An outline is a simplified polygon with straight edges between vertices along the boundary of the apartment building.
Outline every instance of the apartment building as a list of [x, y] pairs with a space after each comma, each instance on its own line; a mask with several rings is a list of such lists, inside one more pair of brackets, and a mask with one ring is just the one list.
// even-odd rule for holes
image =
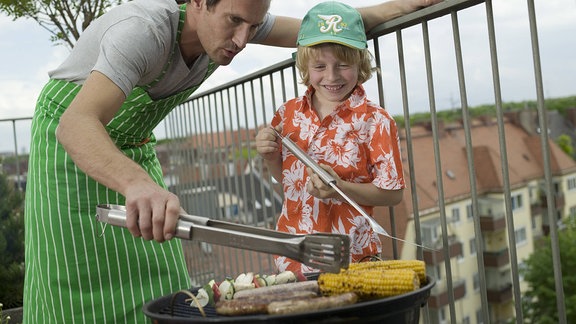
[[[524, 127], [517, 115], [509, 115], [503, 125], [508, 164], [505, 169], [501, 164], [501, 146], [499, 142], [499, 128], [496, 120], [488, 118], [474, 119], [470, 132], [473, 156], [474, 180], [478, 201], [478, 213], [474, 213], [471, 191], [471, 183], [466, 145], [466, 135], [461, 123], [440, 124], [437, 129], [439, 141], [438, 147], [440, 167], [436, 166], [431, 125], [414, 126], [410, 128], [411, 147], [407, 147], [406, 132], [403, 133], [402, 148], [403, 160], [408, 162], [408, 154], [412, 154], [414, 178], [416, 183], [408, 185], [403, 202], [395, 208], [392, 217], [386, 208], [378, 209], [377, 219], [391, 230], [391, 216], [394, 221], [397, 236], [409, 242], [416, 242], [415, 217], [419, 217], [422, 245], [439, 250], [423, 249], [423, 258], [428, 265], [427, 273], [437, 279], [428, 303], [431, 323], [444, 323], [449, 317], [449, 294], [453, 294], [455, 315], [458, 323], [481, 323], [481, 277], [478, 271], [478, 251], [482, 251], [485, 284], [489, 309], [490, 323], [504, 323], [515, 317], [512, 285], [514, 276], [519, 276], [510, 263], [510, 253], [513, 248], [519, 262], [516, 269], [522, 269], [522, 261], [529, 257], [541, 236], [548, 233], [549, 225], [544, 183], [540, 136]], [[576, 215], [576, 163], [555, 144], [551, 144], [551, 159], [554, 188], [554, 204], [557, 219]], [[396, 242], [400, 247], [402, 259], [417, 258], [417, 249], [413, 245]], [[512, 217], [506, 218], [507, 209], [503, 186], [506, 175], [512, 189], [509, 200]], [[387, 238], [384, 242], [384, 256], [392, 258], [392, 242]], [[513, 223], [514, 239], [510, 240], [506, 224], [510, 219]], [[474, 220], [479, 217], [481, 238], [477, 241]], [[448, 243], [449, 263], [441, 249]], [[519, 278], [521, 292], [526, 289], [526, 284]], [[448, 287], [447, 273], [450, 277], [452, 292]], [[410, 179], [409, 169], [405, 168], [406, 179]], [[481, 242], [482, 248], [478, 249], [477, 242]]]

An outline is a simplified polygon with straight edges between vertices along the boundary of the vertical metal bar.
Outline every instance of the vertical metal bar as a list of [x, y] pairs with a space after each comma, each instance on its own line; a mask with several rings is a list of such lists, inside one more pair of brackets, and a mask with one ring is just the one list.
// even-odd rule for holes
[[[222, 117], [222, 128], [221, 132], [224, 134], [224, 143], [219, 143], [220, 147], [222, 148], [225, 155], [222, 160], [225, 160], [225, 166], [224, 175], [222, 182], [222, 188], [228, 188], [228, 193], [231, 191], [231, 176], [227, 169], [229, 165], [230, 152], [230, 148], [232, 144], [228, 142], [228, 132], [224, 116], [226, 116], [224, 109], [224, 90], [219, 92], [220, 100], [220, 109], [215, 109], [221, 111]], [[225, 202], [233, 203], [232, 196], [228, 194], [227, 193]], [[232, 132], [230, 130], [230, 139], [233, 139]], [[218, 131], [220, 132], [219, 128]]]
[[[227, 136], [226, 132], [221, 129], [220, 123], [221, 119], [218, 107], [222, 107], [222, 90], [214, 94], [214, 108], [211, 110], [215, 116], [212, 122], [214, 124], [215, 130], [213, 134], [216, 138], [215, 160], [217, 161], [216, 168], [218, 175], [216, 181], [218, 182], [216, 196], [218, 209], [220, 210], [220, 195], [221, 191], [225, 192], [225, 183], [227, 176], [227, 174], [224, 168], [227, 162], [222, 155], [226, 150], [226, 146]], [[229, 194], [224, 194], [222, 202], [224, 210], [225, 211], [220, 213], [220, 218], [225, 220], [227, 207], [231, 201]], [[220, 139], [223, 134], [224, 140]]]
[[474, 228], [477, 253], [478, 274], [480, 283], [481, 307], [483, 322], [488, 323], [490, 318], [488, 306], [484, 263], [483, 252], [483, 236], [481, 230], [478, 203], [478, 195], [476, 183], [476, 176], [474, 160], [470, 120], [471, 120], [468, 103], [462, 53], [461, 40], [457, 12], [451, 13], [453, 35], [456, 57], [456, 63], [458, 75], [462, 114], [462, 118], [465, 135], [467, 162], [468, 160], [468, 170], [470, 181], [471, 198], [472, 202]]
[[447, 283], [447, 291], [450, 303], [449, 309], [451, 322], [456, 324], [456, 314], [454, 300], [453, 280], [452, 275], [451, 260], [449, 250], [448, 230], [446, 217], [443, 178], [439, 142], [440, 135], [438, 131], [438, 122], [436, 108], [431, 58], [428, 25], [426, 20], [422, 24], [422, 30], [423, 34], [425, 55], [427, 78], [428, 88], [432, 127], [434, 151], [436, 168], [436, 174], [438, 197], [438, 201], [442, 231], [443, 249]]
[[550, 150], [548, 134], [548, 126], [547, 113], [545, 105], [539, 44], [537, 25], [534, 4], [534, 0], [527, 0], [528, 7], [529, 21], [530, 26], [534, 71], [536, 84], [537, 102], [537, 106], [541, 136], [542, 153], [544, 161], [544, 170], [547, 189], [547, 212], [550, 225], [550, 233], [552, 256], [555, 284], [555, 291], [558, 315], [559, 322], [563, 324], [567, 323], [567, 318], [563, 285], [563, 278], [561, 269], [560, 250], [558, 238], [558, 232], [555, 207], [554, 187], [552, 179], [550, 156]]
[[[230, 103], [230, 111], [233, 112], [235, 108], [236, 117], [235, 120], [236, 124], [234, 128], [236, 136], [237, 152], [242, 152], [242, 138], [240, 130], [241, 129], [240, 114], [240, 110], [238, 109], [239, 101], [238, 87], [242, 87], [240, 86], [233, 87], [234, 91], [234, 106]], [[246, 196], [244, 190], [246, 187], [242, 173], [235, 172], [234, 177], [236, 188], [236, 192], [241, 196], [244, 203], [243, 213], [247, 215], [248, 211], [246, 201]], [[236, 265], [240, 265], [239, 264], [244, 254], [244, 250], [240, 250], [236, 253], [234, 255], [236, 259]], [[239, 154], [235, 154], [234, 161], [234, 165], [237, 167], [241, 165], [241, 162], [237, 160], [239, 160]], [[243, 170], [238, 170], [241, 172]]]
[[293, 65], [291, 69], [293, 78], [293, 82], [294, 96], [297, 97], [299, 96], [298, 87], [298, 79], [295, 66]]
[[[256, 196], [256, 183], [254, 178], [258, 173], [255, 167], [255, 160], [252, 156], [252, 137], [250, 133], [251, 127], [249, 128], [248, 113], [246, 117], [247, 127], [247, 148], [248, 152], [247, 157], [249, 166], [250, 182], [250, 191], [254, 201], [257, 201]], [[256, 128], [258, 124], [256, 113], [256, 95], [255, 91], [254, 80], [249, 82], [250, 89], [252, 108], [253, 121]], [[258, 226], [258, 216], [256, 206], [254, 206], [253, 215], [254, 219], [251, 225]], [[259, 254], [255, 252], [251, 252], [252, 259], [257, 259], [258, 266], [257, 269], [262, 269], [262, 259], [254, 257]], [[264, 216], [266, 211], [266, 206], [265, 201], [261, 201], [263, 214]], [[248, 107], [246, 107], [246, 111], [248, 111]], [[259, 189], [262, 189], [261, 184]], [[264, 198], [263, 194], [261, 197]]]
[[[377, 76], [377, 83], [379, 99], [379, 104], [381, 107], [385, 107], [384, 98], [384, 93], [381, 68], [381, 52], [379, 47], [379, 43], [377, 39], [373, 40], [375, 62], [377, 68], [376, 72]], [[390, 229], [392, 237], [397, 237], [396, 228], [394, 208], [391, 205], [388, 209], [389, 212], [391, 229]], [[394, 259], [399, 259], [398, 243], [397, 240], [391, 240], [393, 256]]]
[[[511, 204], [511, 198], [506, 141], [503, 117], [502, 101], [497, 51], [496, 46], [496, 38], [495, 34], [493, 9], [491, 0], [485, 1], [489, 39], [492, 69], [498, 127], [500, 136], [499, 137], [502, 175], [503, 181], [504, 199], [506, 211], [507, 231], [509, 243], [510, 261], [513, 274], [518, 274], [518, 261], [516, 251], [515, 229]], [[523, 313], [522, 313], [519, 277], [516, 275], [512, 275], [513, 286], [516, 314], [516, 320], [518, 324], [523, 323]]]
[[[274, 84], [274, 79], [273, 75], [274, 74], [270, 75], [270, 88], [272, 96], [271, 97], [272, 102], [273, 106], [273, 112], [276, 113], [278, 104], [277, 106], [276, 99], [276, 94], [274, 90], [275, 89]], [[272, 221], [275, 229], [276, 222], [277, 220], [275, 214]], [[273, 186], [271, 184], [271, 188], [274, 195], [276, 195], [276, 193], [272, 187]], [[269, 178], [271, 182], [270, 183], [272, 184], [272, 177], [270, 176]], [[277, 179], [280, 183], [281, 183], [281, 179]], [[275, 207], [275, 198], [273, 201]]]
[[[208, 162], [207, 174], [206, 175], [207, 189], [212, 187], [216, 189], [217, 174], [214, 173], [218, 170], [213, 166], [216, 166], [218, 162], [218, 158], [216, 156], [216, 152], [214, 137], [218, 135], [213, 131], [214, 127], [213, 126], [215, 119], [211, 116], [213, 111], [212, 107], [214, 106], [215, 94], [210, 94], [207, 98], [207, 104], [203, 106], [203, 112], [205, 128], [205, 139], [206, 154]], [[216, 206], [217, 210], [213, 212], [214, 217], [220, 218], [220, 211], [218, 208], [218, 204], [216, 201]]]
[[[410, 123], [410, 118], [407, 81], [406, 76], [406, 67], [404, 58], [402, 30], [398, 30], [396, 33], [397, 52], [399, 68], [400, 81], [402, 98], [404, 122], [405, 142], [409, 164], [408, 164], [410, 179], [410, 187], [412, 195], [411, 199], [414, 222], [416, 243], [419, 245], [416, 249], [416, 258], [423, 261], [422, 236], [417, 191], [417, 180], [414, 162], [414, 154], [412, 142], [412, 137]], [[421, 312], [423, 316], [423, 323], [431, 323], [428, 303], [426, 306]]]
[[[408, 161], [414, 161], [414, 154], [412, 142], [412, 137], [410, 123], [410, 118], [407, 81], [406, 76], [406, 69], [404, 57], [402, 31], [400, 30], [396, 32], [396, 37], [398, 52], [399, 69], [402, 97], [404, 120], [404, 128], [406, 139], [405, 139], [408, 157]], [[416, 171], [413, 163], [409, 163], [410, 184], [412, 195], [412, 207], [414, 218], [416, 240], [417, 244], [422, 246], [422, 239], [421, 226], [417, 193], [417, 182]], [[423, 249], [418, 245], [416, 254], [419, 260], [423, 260]]]
[[206, 109], [210, 106], [210, 95], [207, 95], [202, 98], [202, 104], [198, 108], [198, 117], [199, 127], [200, 131], [198, 135], [199, 141], [199, 148], [201, 148], [202, 154], [201, 161], [205, 162], [200, 165], [202, 171], [201, 174], [201, 187], [210, 188], [210, 177], [207, 171], [204, 167], [208, 164], [208, 166], [213, 165], [211, 159], [211, 151], [210, 147], [212, 144], [210, 143], [209, 136], [210, 135], [208, 129]]
[[19, 159], [18, 148], [16, 130], [16, 120], [12, 120], [13, 127], [14, 147], [15, 156], [16, 164], [17, 182], [18, 182], [17, 186], [18, 190], [22, 191], [23, 190], [21, 176]]

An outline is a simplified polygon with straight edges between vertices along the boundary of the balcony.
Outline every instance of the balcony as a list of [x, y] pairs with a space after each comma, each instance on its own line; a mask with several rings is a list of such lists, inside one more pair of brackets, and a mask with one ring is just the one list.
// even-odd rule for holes
[[[448, 289], [447, 285], [444, 280], [443, 282], [438, 282], [436, 287], [434, 287], [431, 293], [430, 297], [428, 301], [428, 306], [433, 309], [438, 309], [446, 306], [452, 303], [452, 302], [448, 293]], [[466, 289], [465, 280], [458, 280], [453, 283], [453, 289], [454, 301], [462, 299], [466, 294]]]
[[484, 232], [494, 232], [501, 231], [506, 229], [506, 220], [503, 214], [496, 216], [480, 216], [480, 222], [481, 230]]
[[500, 304], [512, 300], [513, 294], [512, 289], [512, 285], [511, 283], [501, 287], [493, 288], [487, 288], [487, 298], [489, 303], [496, 304]]
[[[553, 205], [556, 209], [560, 209], [564, 208], [566, 203], [565, 201], [565, 197], [563, 193], [557, 193], [553, 194]], [[542, 208], [548, 208], [548, 201], [547, 197], [544, 193], [541, 198], [541, 204]]]
[[510, 249], [506, 248], [500, 251], [494, 252], [485, 251], [483, 254], [484, 264], [485, 267], [490, 268], [498, 268], [504, 266], [509, 265], [510, 262], [509, 257], [509, 250]]
[[[433, 251], [431, 250], [423, 250], [423, 258], [427, 265], [434, 265], [441, 264], [445, 259], [444, 249], [438, 249]], [[463, 251], [462, 242], [455, 240], [450, 240], [449, 242], [448, 252], [450, 259], [463, 255]]]

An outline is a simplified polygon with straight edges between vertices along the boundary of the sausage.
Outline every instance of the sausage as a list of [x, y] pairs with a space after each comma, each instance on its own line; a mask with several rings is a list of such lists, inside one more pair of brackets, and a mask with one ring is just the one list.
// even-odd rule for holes
[[264, 301], [237, 300], [236, 300], [219, 300], [215, 305], [215, 309], [217, 314], [221, 315], [232, 316], [240, 315], [263, 314], [267, 314], [267, 308], [268, 304]]
[[307, 280], [309, 281], [304, 281], [275, 285], [246, 290], [242, 290], [235, 293], [233, 297], [235, 299], [240, 299], [251, 296], [259, 295], [272, 294], [291, 291], [308, 291], [318, 293], [319, 289], [318, 282], [315, 280]]
[[268, 314], [277, 315], [307, 312], [339, 307], [356, 303], [358, 300], [358, 296], [353, 292], [349, 292], [341, 294], [325, 297], [321, 297], [304, 300], [297, 300], [277, 301], [269, 303], [267, 309]]
[[227, 300], [220, 300], [215, 305], [216, 312], [221, 315], [225, 315], [229, 316], [234, 315], [265, 314], [267, 313], [267, 307], [269, 303], [277, 301], [283, 301], [297, 299], [301, 300], [318, 297], [317, 293], [310, 291], [301, 291], [286, 291], [246, 296], [239, 299]]
[[293, 291], [285, 291], [269, 292], [262, 294], [243, 296], [239, 298], [235, 298], [235, 300], [250, 301], [256, 302], [263, 301], [267, 303], [278, 301], [295, 299], [310, 298], [318, 297], [319, 295], [317, 292], [304, 290], [295, 290]]

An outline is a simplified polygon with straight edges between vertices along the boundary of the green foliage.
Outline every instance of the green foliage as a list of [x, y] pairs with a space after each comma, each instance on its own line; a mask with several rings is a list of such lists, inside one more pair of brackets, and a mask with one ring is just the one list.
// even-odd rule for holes
[[[572, 96], [570, 97], [554, 98], [545, 100], [545, 106], [547, 110], [558, 110], [565, 118], [567, 109], [572, 108], [576, 108], [576, 96]], [[520, 102], [507, 102], [502, 104], [502, 108], [503, 112], [507, 112], [524, 109], [537, 109], [537, 101], [522, 101]], [[471, 118], [474, 118], [482, 116], [496, 116], [496, 109], [495, 105], [479, 105], [468, 109]], [[460, 120], [463, 118], [461, 109], [453, 109], [449, 110], [441, 110], [437, 111], [437, 119], [446, 122], [452, 122]], [[414, 125], [431, 121], [430, 113], [424, 112], [410, 114], [410, 125]], [[400, 127], [404, 127], [404, 116], [394, 116], [394, 118]]]
[[[558, 323], [557, 307], [556, 302], [556, 294], [552, 261], [552, 252], [550, 238], [546, 237], [531, 256], [526, 260], [526, 268], [521, 271], [524, 276], [524, 280], [528, 283], [529, 287], [524, 296], [522, 305], [526, 323], [537, 323], [541, 324], [552, 323]], [[559, 231], [558, 237], [565, 298], [564, 302], [566, 309], [568, 323], [576, 323], [576, 275], [572, 269], [576, 269], [576, 226], [576, 222], [573, 218], [564, 230]]]
[[9, 182], [4, 174], [0, 174], [0, 302], [7, 308], [14, 308], [22, 305], [24, 274], [24, 235], [23, 212], [23, 205], [24, 195], [15, 189], [13, 184]]
[[570, 136], [564, 134], [559, 136], [556, 140], [556, 142], [563, 151], [568, 155], [572, 157], [574, 157], [574, 148], [572, 144], [572, 140]]
[[15, 20], [23, 18], [35, 20], [39, 25], [50, 33], [50, 39], [57, 44], [64, 44], [72, 48], [83, 30], [95, 19], [100, 16], [110, 8], [130, 0], [0, 0], [0, 11]]

